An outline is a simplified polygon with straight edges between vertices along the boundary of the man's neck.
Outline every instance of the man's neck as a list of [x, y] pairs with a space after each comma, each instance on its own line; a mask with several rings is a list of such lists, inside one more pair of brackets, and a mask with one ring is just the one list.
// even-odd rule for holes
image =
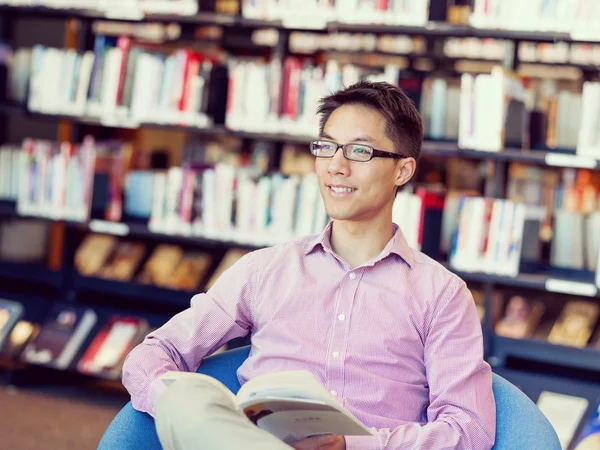
[[357, 267], [371, 260], [380, 254], [392, 237], [394, 233], [391, 217], [389, 220], [380, 220], [372, 222], [355, 222], [339, 220], [334, 220], [331, 233], [331, 244], [333, 251], [345, 261], [353, 268]]

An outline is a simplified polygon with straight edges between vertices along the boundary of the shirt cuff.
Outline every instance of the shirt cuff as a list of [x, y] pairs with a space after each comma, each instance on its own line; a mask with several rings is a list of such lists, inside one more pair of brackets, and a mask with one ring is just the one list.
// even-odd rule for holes
[[159, 377], [150, 383], [148, 390], [146, 405], [146, 410], [153, 418], [155, 414], [155, 408], [157, 400], [167, 387]]
[[371, 436], [345, 436], [346, 450], [381, 450], [381, 446], [377, 435], [373, 435]]

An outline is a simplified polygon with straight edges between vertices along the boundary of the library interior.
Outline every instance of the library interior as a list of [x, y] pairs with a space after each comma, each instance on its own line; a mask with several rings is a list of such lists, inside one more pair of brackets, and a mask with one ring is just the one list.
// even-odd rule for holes
[[[392, 217], [414, 252], [421, 252], [466, 282], [480, 320], [484, 359], [494, 373], [516, 387], [547, 420], [564, 450], [600, 450], [600, 2], [593, 0], [0, 0], [0, 421], [1, 449], [107, 449], [109, 427], [131, 398], [122, 381], [125, 358], [145, 338], [188, 307], [194, 295], [209, 291], [223, 274], [250, 253], [304, 236], [319, 235], [331, 222], [322, 197], [310, 143], [319, 136], [319, 99], [363, 80], [398, 85], [416, 106], [422, 120], [424, 137], [415, 175], [395, 194]], [[222, 354], [253, 344], [252, 333], [225, 343], [214, 353]]]

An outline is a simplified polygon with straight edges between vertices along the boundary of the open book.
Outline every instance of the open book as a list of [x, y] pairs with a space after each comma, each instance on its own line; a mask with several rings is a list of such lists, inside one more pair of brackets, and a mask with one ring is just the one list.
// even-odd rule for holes
[[288, 371], [278, 373], [262, 375], [249, 381], [241, 388], [236, 396], [217, 380], [203, 374], [184, 372], [169, 372], [160, 377], [166, 385], [183, 378], [203, 378], [219, 389], [231, 395], [240, 412], [260, 428], [269, 432], [288, 444], [313, 436], [322, 435], [371, 435], [370, 431], [347, 411], [312, 374], [306, 371]]

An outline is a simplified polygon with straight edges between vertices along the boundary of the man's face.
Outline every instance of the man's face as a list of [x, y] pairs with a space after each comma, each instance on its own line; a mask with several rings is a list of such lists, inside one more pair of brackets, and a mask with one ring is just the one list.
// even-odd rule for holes
[[[315, 168], [326, 210], [330, 217], [337, 220], [367, 221], [375, 218], [389, 207], [391, 211], [401, 168], [402, 162], [392, 158], [374, 158], [367, 162], [361, 162], [346, 160], [341, 147], [332, 158], [316, 158]], [[373, 109], [359, 105], [344, 105], [333, 112], [325, 125], [321, 138], [341, 144], [356, 143], [365, 144], [382, 151], [395, 152], [393, 143], [385, 134], [385, 119], [382, 114]]]

